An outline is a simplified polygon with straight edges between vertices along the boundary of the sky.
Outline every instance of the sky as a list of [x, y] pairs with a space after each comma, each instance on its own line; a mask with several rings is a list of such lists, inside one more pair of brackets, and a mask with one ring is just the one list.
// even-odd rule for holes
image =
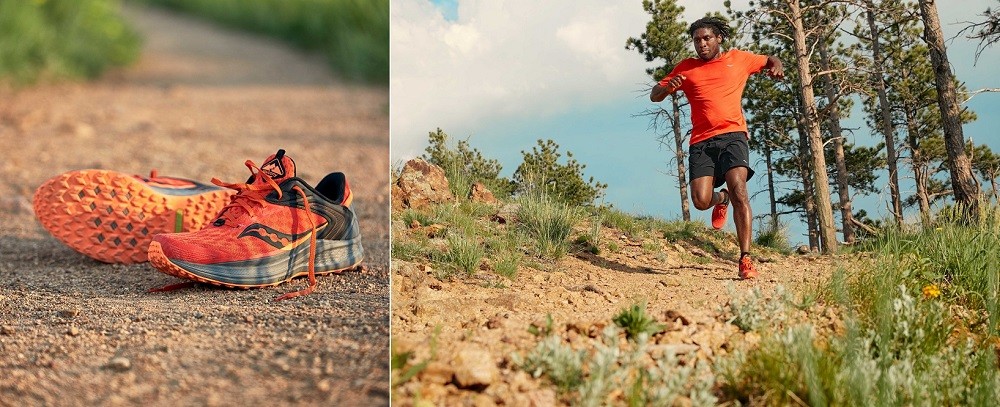
[[[643, 71], [650, 66], [638, 52], [624, 49], [626, 38], [641, 35], [650, 16], [642, 10], [641, 1], [565, 0], [540, 2], [527, 0], [390, 0], [390, 112], [391, 160], [398, 164], [423, 153], [429, 133], [440, 127], [454, 139], [462, 139], [503, 165], [503, 175], [510, 177], [522, 159], [521, 151], [530, 151], [538, 139], [552, 139], [586, 166], [584, 174], [609, 185], [603, 201], [632, 214], [679, 220], [681, 209], [675, 178], [667, 174], [671, 152], [660, 146], [645, 117], [633, 116], [656, 106], [647, 99], [651, 80]], [[961, 36], [948, 42], [948, 54], [956, 74], [971, 90], [1000, 87], [995, 67], [1000, 65], [1000, 45], [986, 50], [973, 66], [976, 43]], [[1000, 128], [1000, 93], [982, 93], [967, 104], [980, 118], [964, 127], [966, 137], [1000, 152], [1000, 140], [990, 130]], [[963, 0], [961, 6], [938, 9], [947, 39], [954, 37], [967, 21], [980, 21], [979, 13], [998, 3], [994, 0]], [[873, 218], [887, 218], [888, 187], [883, 182], [879, 193], [856, 199], [853, 207], [866, 209]], [[680, 0], [686, 21], [690, 22], [711, 11], [724, 11], [723, 1]], [[847, 141], [862, 145], [874, 145], [879, 137], [866, 127], [858, 112], [844, 124], [858, 129]], [[790, 241], [803, 244], [805, 228], [797, 217], [788, 216]], [[749, 182], [750, 193], [764, 192], [763, 165], [754, 154], [751, 158], [759, 175]], [[767, 195], [763, 193], [752, 200], [755, 215], [768, 211]], [[692, 219], [708, 221], [709, 214], [692, 208]], [[735, 0], [735, 9], [746, 9], [748, 0]], [[912, 194], [904, 179], [903, 194]], [[735, 230], [731, 220], [726, 229]]]

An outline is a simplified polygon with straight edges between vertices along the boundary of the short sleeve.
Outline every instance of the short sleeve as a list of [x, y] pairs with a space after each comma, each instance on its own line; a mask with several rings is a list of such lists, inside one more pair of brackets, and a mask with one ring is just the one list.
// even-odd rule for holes
[[689, 64], [687, 58], [676, 65], [674, 67], [671, 71], [658, 82], [660, 86], [666, 86], [669, 81], [675, 76], [682, 72], [683, 72], [690, 68], [688, 66]]
[[746, 68], [748, 74], [753, 74], [761, 71], [768, 63], [768, 57], [764, 55], [761, 55], [746, 51], [738, 50], [738, 54], [743, 61], [743, 64]]

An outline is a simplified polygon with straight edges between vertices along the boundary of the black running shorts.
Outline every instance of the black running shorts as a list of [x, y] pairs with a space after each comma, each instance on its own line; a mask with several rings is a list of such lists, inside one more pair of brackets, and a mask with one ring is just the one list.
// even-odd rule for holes
[[732, 132], [718, 135], [689, 146], [689, 172], [691, 181], [702, 176], [714, 176], [714, 187], [719, 187], [725, 183], [725, 173], [730, 169], [736, 167], [746, 167], [748, 171], [747, 181], [754, 175], [754, 171], [749, 164], [749, 148], [746, 133], [742, 132]]

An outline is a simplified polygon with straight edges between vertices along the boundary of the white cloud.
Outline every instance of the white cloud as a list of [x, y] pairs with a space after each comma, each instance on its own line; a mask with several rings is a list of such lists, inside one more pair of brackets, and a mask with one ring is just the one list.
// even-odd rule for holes
[[624, 49], [625, 39], [643, 31], [647, 18], [638, 1], [628, 4], [600, 0], [548, 1], [513, 0], [507, 1], [476, 0], [460, 1], [456, 21], [446, 21], [427, 0], [393, 0], [391, 11], [391, 128], [394, 159], [418, 155], [422, 150], [428, 132], [439, 126], [454, 136], [464, 137], [474, 133], [480, 126], [495, 120], [515, 120], [520, 117], [535, 117], [564, 112], [594, 103], [606, 103], [610, 100], [634, 97], [634, 92], [646, 79], [643, 73], [646, 64], [638, 53]]
[[[637, 52], [624, 49], [625, 38], [641, 34], [649, 17], [642, 9], [640, 1], [570, 0], [537, 1], [529, 0], [459, 0], [457, 20], [447, 22], [437, 8], [427, 0], [391, 0], [391, 75], [390, 79], [392, 155], [395, 160], [420, 154], [426, 141], [426, 133], [440, 127], [456, 137], [467, 137], [488, 126], [499, 126], [506, 120], [516, 120], [584, 110], [595, 105], [636, 101], [636, 92], [648, 80], [643, 71], [648, 65]], [[961, 80], [967, 80], [972, 88], [997, 85], [990, 69], [1000, 57], [1000, 47], [988, 49], [976, 67], [970, 67], [975, 43], [959, 38], [949, 43], [949, 52]], [[959, 8], [940, 7], [941, 19], [949, 39], [962, 25], [954, 22], [981, 19], [976, 15], [992, 4], [992, 0], [976, 0]], [[687, 21], [692, 21], [710, 11], [724, 11], [721, 1], [681, 0]], [[746, 10], [748, 0], [736, 0], [733, 7]]]

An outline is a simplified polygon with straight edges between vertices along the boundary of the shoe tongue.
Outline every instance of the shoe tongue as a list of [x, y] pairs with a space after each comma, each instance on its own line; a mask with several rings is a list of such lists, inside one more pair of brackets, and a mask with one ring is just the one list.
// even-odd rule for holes
[[[290, 157], [286, 156], [284, 149], [279, 149], [277, 153], [270, 156], [264, 160], [260, 167], [261, 172], [267, 175], [277, 183], [280, 183], [286, 179], [295, 177], [295, 166], [294, 162]], [[267, 183], [262, 177], [255, 177], [253, 184]]]

